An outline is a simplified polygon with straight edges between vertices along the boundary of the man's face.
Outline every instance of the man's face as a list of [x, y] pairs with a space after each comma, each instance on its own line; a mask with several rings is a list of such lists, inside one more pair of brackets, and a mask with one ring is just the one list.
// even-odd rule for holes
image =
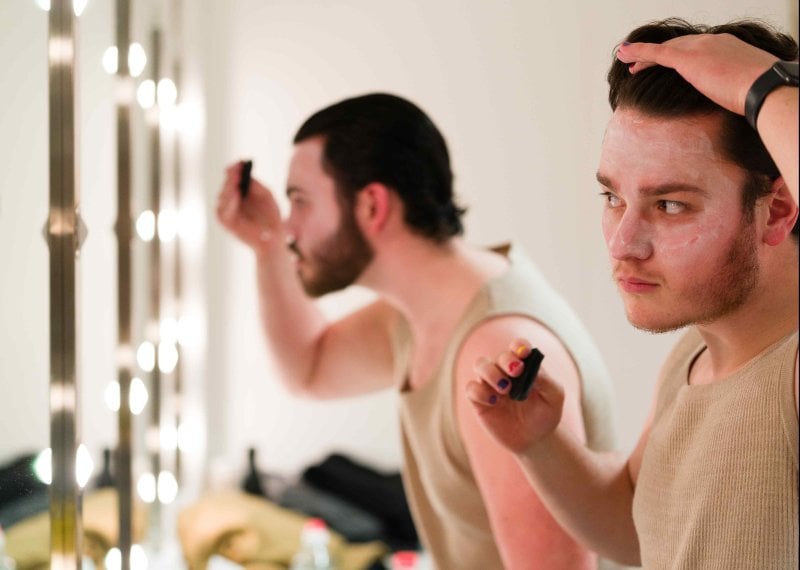
[[289, 247], [296, 255], [296, 271], [307, 293], [314, 297], [345, 288], [355, 282], [373, 258], [373, 252], [357, 225], [351, 208], [341, 208], [337, 198], [335, 182], [323, 169], [322, 162], [324, 141], [316, 137], [297, 144], [289, 168], [287, 193], [291, 206], [290, 214], [286, 224], [291, 239]]
[[742, 211], [741, 190], [746, 177], [743, 169], [723, 159], [714, 144], [719, 131], [720, 117], [710, 116], [671, 119], [655, 118], [630, 109], [617, 109], [609, 124], [603, 144], [598, 175], [605, 201], [602, 226], [612, 265], [614, 278], [624, 302], [628, 319], [637, 328], [659, 332], [676, 329], [694, 323], [710, 323], [734, 311], [744, 303], [758, 280], [757, 244], [754, 224]]

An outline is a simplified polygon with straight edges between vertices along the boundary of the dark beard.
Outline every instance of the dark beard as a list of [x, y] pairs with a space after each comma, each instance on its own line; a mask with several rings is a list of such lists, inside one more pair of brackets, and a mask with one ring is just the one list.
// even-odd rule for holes
[[374, 252], [359, 229], [351, 212], [343, 209], [342, 220], [336, 232], [311, 251], [308, 256], [304, 256], [293, 241], [289, 244], [289, 248], [314, 269], [313, 275], [307, 277], [299, 276], [305, 292], [312, 297], [319, 297], [328, 293], [343, 289], [354, 283], [373, 259]]

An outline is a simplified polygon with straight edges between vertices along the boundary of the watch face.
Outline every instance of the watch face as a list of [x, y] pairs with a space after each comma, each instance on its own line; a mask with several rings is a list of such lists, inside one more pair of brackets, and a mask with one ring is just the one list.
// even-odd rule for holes
[[775, 71], [787, 85], [798, 86], [800, 82], [798, 70], [798, 63], [794, 62], [778, 61], [773, 67]]

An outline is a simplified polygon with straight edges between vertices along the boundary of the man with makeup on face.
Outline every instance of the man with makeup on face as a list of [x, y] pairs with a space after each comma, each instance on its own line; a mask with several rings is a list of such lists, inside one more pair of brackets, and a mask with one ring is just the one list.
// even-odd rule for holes
[[608, 75], [613, 113], [605, 135], [597, 177], [605, 204], [602, 225], [615, 279], [630, 322], [639, 329], [658, 332], [689, 327], [663, 366], [653, 405], [641, 437], [630, 457], [590, 451], [559, 423], [563, 393], [555, 371], [540, 374], [527, 401], [513, 402], [496, 385], [500, 378], [514, 377], [535, 341], [516, 340], [493, 360], [479, 359], [465, 394], [488, 433], [516, 455], [538, 495], [571, 534], [598, 553], [618, 561], [647, 568], [766, 569], [798, 567], [798, 131], [797, 42], [758, 22], [740, 22], [707, 29], [673, 18], [636, 28], [619, 48]]
[[[289, 217], [283, 221], [270, 191], [254, 179], [245, 198], [240, 195], [241, 164], [230, 166], [218, 204], [218, 220], [255, 252], [262, 319], [268, 344], [281, 368], [283, 382], [294, 393], [319, 399], [356, 396], [384, 389], [398, 390], [404, 459], [403, 478], [417, 530], [436, 567], [445, 570], [516, 568], [573, 570], [597, 567], [596, 556], [565, 533], [540, 502], [514, 457], [483, 430], [462, 395], [476, 356], [501, 350], [509, 337], [535, 337], [565, 385], [564, 425], [576, 439], [596, 450], [612, 449], [610, 384], [599, 354], [577, 317], [517, 246], [495, 251], [470, 246], [461, 238], [463, 209], [455, 203], [448, 151], [442, 135], [427, 116], [413, 103], [390, 94], [370, 94], [341, 101], [312, 115], [298, 130], [288, 176]], [[359, 284], [377, 293], [380, 299], [332, 323], [324, 319], [312, 298], [353, 285]]]

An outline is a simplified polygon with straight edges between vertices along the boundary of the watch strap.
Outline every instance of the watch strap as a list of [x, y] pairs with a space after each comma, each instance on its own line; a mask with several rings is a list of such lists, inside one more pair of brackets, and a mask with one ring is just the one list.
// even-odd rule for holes
[[747, 94], [745, 104], [745, 118], [754, 130], [756, 127], [756, 123], [758, 115], [766, 97], [775, 89], [781, 86], [789, 85], [798, 86], [798, 64], [795, 62], [788, 62], [778, 61], [760, 76], [753, 84]]

